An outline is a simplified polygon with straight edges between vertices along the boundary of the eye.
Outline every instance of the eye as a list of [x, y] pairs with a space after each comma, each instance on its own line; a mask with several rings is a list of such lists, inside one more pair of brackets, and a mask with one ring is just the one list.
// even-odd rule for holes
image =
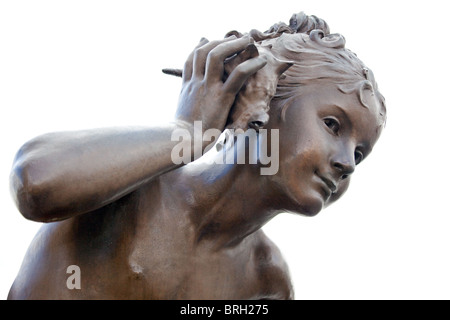
[[340, 128], [340, 124], [338, 120], [334, 118], [326, 118], [323, 120], [326, 126], [336, 135], [340, 134], [339, 133]]
[[354, 155], [355, 159], [355, 164], [357, 165], [364, 159], [364, 155], [363, 154], [360, 150], [356, 150]]

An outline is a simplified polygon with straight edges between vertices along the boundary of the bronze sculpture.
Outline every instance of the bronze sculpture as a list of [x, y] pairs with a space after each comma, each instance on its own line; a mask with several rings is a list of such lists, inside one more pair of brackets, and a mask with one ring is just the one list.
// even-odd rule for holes
[[[299, 13], [292, 17], [289, 25], [276, 24], [260, 39], [254, 31], [246, 36], [236, 35], [212, 43], [203, 38], [184, 66], [180, 102], [174, 122], [159, 128], [109, 129], [47, 134], [26, 143], [17, 154], [10, 181], [16, 202], [22, 214], [29, 219], [45, 222], [31, 245], [9, 295], [9, 299], [293, 299], [288, 269], [278, 249], [259, 229], [278, 213], [288, 211], [312, 216], [340, 197], [348, 187], [349, 177], [359, 162], [369, 154], [380, 134], [385, 121], [384, 101], [378, 90], [371, 71], [352, 53], [345, 48], [343, 37], [330, 33], [325, 21]], [[194, 121], [201, 121], [203, 130], [214, 128], [222, 130], [229, 124], [229, 116], [237, 96], [268, 63], [264, 55], [250, 54], [226, 72], [224, 62], [237, 57], [252, 43], [251, 38], [271, 47], [271, 51], [276, 58], [293, 64], [279, 81], [268, 111], [269, 119], [262, 124], [266, 130], [279, 130], [279, 170], [274, 175], [260, 175], [261, 164], [209, 164], [194, 162], [187, 165], [174, 164], [170, 156], [177, 143], [170, 138], [175, 130], [182, 129], [194, 134]], [[250, 147], [244, 143], [234, 145], [234, 149]]]

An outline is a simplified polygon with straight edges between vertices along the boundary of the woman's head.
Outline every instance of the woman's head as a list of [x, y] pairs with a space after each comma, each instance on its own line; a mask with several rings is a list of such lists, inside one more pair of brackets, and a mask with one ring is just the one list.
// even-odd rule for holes
[[345, 48], [345, 40], [340, 34], [330, 34], [328, 26], [322, 19], [300, 13], [291, 18], [289, 26], [282, 23], [275, 25], [265, 33], [251, 32], [256, 39], [266, 46], [270, 46], [275, 57], [282, 60], [288, 60], [294, 63], [278, 82], [276, 94], [271, 102], [269, 128], [279, 128], [280, 132], [279, 152], [280, 170], [275, 176], [269, 178], [286, 198], [282, 201], [285, 205], [284, 209], [310, 215], [316, 214], [325, 206], [337, 200], [347, 189], [350, 176], [358, 163], [370, 153], [381, 132], [386, 120], [386, 110], [383, 96], [379, 92], [373, 74], [354, 53]]

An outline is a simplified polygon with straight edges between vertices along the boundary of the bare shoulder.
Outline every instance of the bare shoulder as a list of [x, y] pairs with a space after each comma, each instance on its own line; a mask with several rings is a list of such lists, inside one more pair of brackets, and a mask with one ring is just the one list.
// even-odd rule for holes
[[283, 256], [281, 251], [275, 243], [267, 237], [263, 231], [261, 230], [255, 233], [255, 242], [253, 254], [255, 266], [256, 265], [263, 289], [268, 292], [276, 292], [278, 293], [273, 299], [294, 299], [294, 292], [289, 270], [288, 266]]

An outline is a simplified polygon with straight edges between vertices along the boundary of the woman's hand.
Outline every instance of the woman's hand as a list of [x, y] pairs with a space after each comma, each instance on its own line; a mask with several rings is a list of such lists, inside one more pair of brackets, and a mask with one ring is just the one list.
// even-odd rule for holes
[[248, 37], [239, 39], [231, 37], [224, 40], [211, 42], [203, 39], [186, 62], [183, 74], [183, 83], [175, 123], [155, 128], [110, 128], [72, 132], [62, 132], [40, 136], [28, 142], [19, 150], [14, 163], [10, 181], [14, 199], [19, 209], [26, 218], [37, 221], [46, 222], [61, 220], [92, 211], [109, 204], [132, 192], [152, 179], [179, 166], [172, 161], [171, 153], [178, 142], [172, 140], [173, 132], [180, 128], [193, 130], [195, 121], [202, 121], [203, 131], [213, 128], [223, 130], [231, 107], [237, 94], [248, 77], [264, 66], [266, 62], [260, 58], [252, 58], [240, 63], [223, 82], [224, 60], [228, 57], [245, 49], [252, 40]]
[[202, 130], [213, 129], [223, 130], [225, 126], [230, 109], [238, 93], [248, 78], [266, 65], [266, 58], [260, 56], [248, 59], [239, 64], [224, 81], [224, 62], [227, 58], [244, 50], [248, 45], [254, 43], [253, 39], [247, 36], [237, 39], [234, 35], [222, 40], [210, 42], [203, 38], [198, 45], [188, 58], [185, 64], [183, 71], [182, 89], [180, 95], [178, 108], [175, 116], [177, 121], [183, 122], [184, 125], [193, 126], [194, 121], [202, 121]]

